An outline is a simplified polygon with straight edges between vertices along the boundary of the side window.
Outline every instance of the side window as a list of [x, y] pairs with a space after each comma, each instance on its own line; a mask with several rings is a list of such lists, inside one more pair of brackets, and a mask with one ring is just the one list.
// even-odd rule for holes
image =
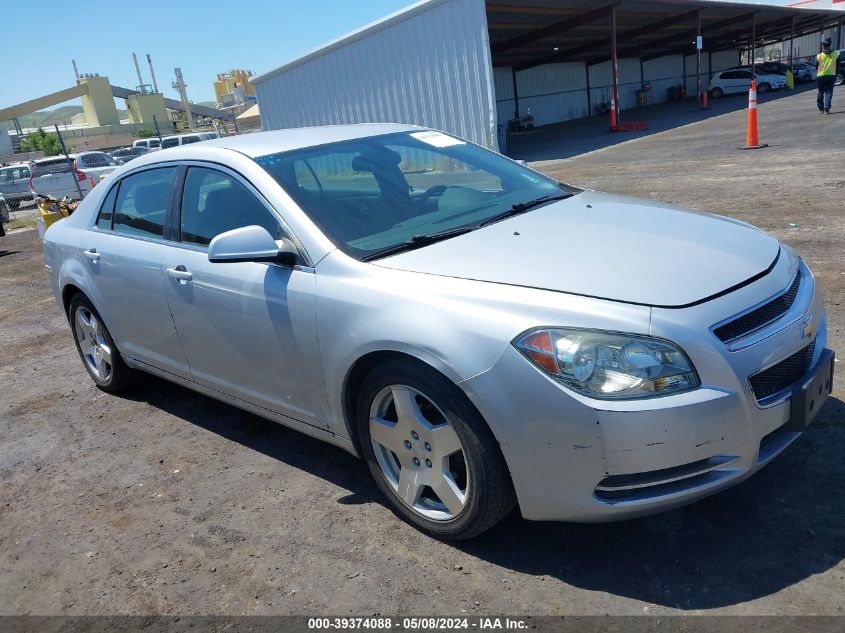
[[180, 143], [178, 138], [167, 138], [162, 140], [161, 146], [163, 149], [178, 146]]
[[121, 181], [114, 212], [113, 229], [124, 234], [158, 237], [163, 237], [166, 209], [176, 171], [175, 166], [148, 170], [125, 178]]
[[262, 226], [276, 239], [281, 239], [284, 235], [279, 224], [272, 214], [256, 196], [235, 179], [224, 173], [208, 168], [192, 167], [187, 170], [181, 207], [181, 241], [205, 246], [217, 235], [230, 230], [252, 225]]
[[96, 225], [100, 229], [108, 230], [112, 228], [112, 218], [119, 185], [114, 185], [104, 200], [97, 218]]
[[152, 139], [147, 142], [149, 143], [144, 146], [146, 147], [160, 147], [161, 144], [160, 140], [156, 139]]
[[736, 73], [735, 72], [736, 78], [741, 79], [750, 79], [751, 75], [750, 71], [740, 71]]

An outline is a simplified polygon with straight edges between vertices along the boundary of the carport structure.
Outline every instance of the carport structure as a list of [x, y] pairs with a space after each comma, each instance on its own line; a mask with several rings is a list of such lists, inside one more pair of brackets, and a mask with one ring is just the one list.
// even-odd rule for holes
[[[597, 114], [614, 97], [621, 110], [637, 106], [641, 89], [651, 104], [706, 89], [710, 73], [739, 65], [742, 53], [770, 44], [834, 28], [840, 43], [843, 12], [706, 0], [424, 0], [253, 79], [265, 129], [347, 123], [391, 121], [419, 124], [453, 133], [490, 147], [502, 146], [507, 122], [530, 112], [538, 126]], [[704, 40], [701, 51], [695, 46], [698, 35]]]
[[[710, 73], [738, 64], [741, 54], [765, 46], [833, 28], [841, 41], [842, 13], [809, 11], [794, 8], [710, 1], [667, 0], [607, 2], [599, 5], [589, 0], [503, 0], [486, 4], [492, 63], [495, 69], [498, 119], [520, 117], [530, 107], [538, 124], [557, 122], [562, 111], [570, 110], [571, 118], [596, 114], [596, 106], [614, 97], [622, 108], [637, 105], [637, 93], [644, 84], [651, 86], [650, 102], [667, 100], [667, 89], [683, 87], [684, 94], [699, 94], [706, 89]], [[696, 47], [698, 37], [702, 38], [702, 49]], [[559, 75], [568, 75], [564, 82]]]

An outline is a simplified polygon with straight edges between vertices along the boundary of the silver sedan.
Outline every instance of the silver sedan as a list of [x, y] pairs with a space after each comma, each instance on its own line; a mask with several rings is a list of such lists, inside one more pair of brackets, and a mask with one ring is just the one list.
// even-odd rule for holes
[[84, 366], [99, 388], [113, 393], [129, 385], [137, 371], [152, 373], [329, 442], [363, 458], [395, 511], [421, 529], [442, 538], [469, 538], [487, 529], [516, 507], [531, 520], [608, 521], [662, 511], [690, 502], [742, 481], [785, 449], [808, 426], [832, 387], [833, 353], [826, 348], [826, 315], [812, 273], [793, 250], [750, 225], [726, 218], [580, 189], [563, 183], [453, 136], [408, 125], [368, 125], [296, 129], [215, 140], [142, 156], [109, 175], [70, 217], [54, 224], [45, 234], [45, 259], [57, 300], [66, 312]]

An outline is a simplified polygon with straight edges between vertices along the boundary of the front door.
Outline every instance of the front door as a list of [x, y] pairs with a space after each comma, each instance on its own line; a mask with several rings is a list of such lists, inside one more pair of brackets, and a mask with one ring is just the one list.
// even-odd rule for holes
[[269, 263], [212, 263], [208, 261], [207, 246], [211, 239], [222, 232], [245, 226], [258, 225], [265, 228], [277, 239], [285, 236], [278, 220], [250, 184], [232, 173], [209, 167], [192, 166], [187, 169], [181, 203], [178, 240], [167, 247], [162, 264], [168, 300], [180, 339], [188, 359], [193, 380], [215, 390], [315, 426], [325, 427], [325, 394], [316, 329], [315, 275], [311, 269], [289, 268]]

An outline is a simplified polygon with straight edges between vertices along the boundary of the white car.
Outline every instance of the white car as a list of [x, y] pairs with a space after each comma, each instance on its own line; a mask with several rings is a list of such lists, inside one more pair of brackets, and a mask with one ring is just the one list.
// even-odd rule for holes
[[[714, 74], [711, 79], [709, 93], [712, 98], [717, 99], [727, 94], [744, 93], [749, 91], [751, 85], [752, 75], [751, 69], [746, 67], [729, 69]], [[757, 92], [762, 94], [770, 91], [783, 89], [786, 85], [786, 79], [783, 75], [758, 73], [756, 75]]]
[[160, 139], [156, 138], [145, 138], [143, 139], [139, 139], [134, 141], [132, 147], [135, 148], [141, 147], [147, 149], [151, 151], [156, 151], [161, 149], [161, 143]]
[[[408, 125], [374, 124], [289, 129], [220, 139], [142, 156], [117, 170], [67, 218], [51, 225], [44, 239], [45, 263], [56, 298], [67, 317], [83, 364], [96, 386], [113, 393], [129, 385], [135, 369], [152, 373], [344, 448], [366, 460], [377, 484], [397, 514], [439, 539], [469, 538], [489, 528], [516, 506], [527, 520], [614, 521], [677, 507], [741, 482], [786, 449], [809, 425], [831, 391], [834, 364], [822, 295], [808, 267], [788, 245], [744, 222], [566, 185], [460, 138]], [[761, 505], [775, 493], [759, 484]], [[739, 520], [744, 509], [724, 504]]]
[[162, 139], [161, 149], [165, 149], [199, 142], [207, 140], [213, 140], [219, 138], [219, 135], [215, 132], [198, 132], [192, 133], [168, 136]]
[[90, 151], [71, 155], [75, 162], [76, 167], [79, 171], [84, 172], [87, 177], [94, 180], [94, 185], [100, 181], [102, 176], [109, 174], [120, 166], [119, 162], [107, 153], [100, 151]]

